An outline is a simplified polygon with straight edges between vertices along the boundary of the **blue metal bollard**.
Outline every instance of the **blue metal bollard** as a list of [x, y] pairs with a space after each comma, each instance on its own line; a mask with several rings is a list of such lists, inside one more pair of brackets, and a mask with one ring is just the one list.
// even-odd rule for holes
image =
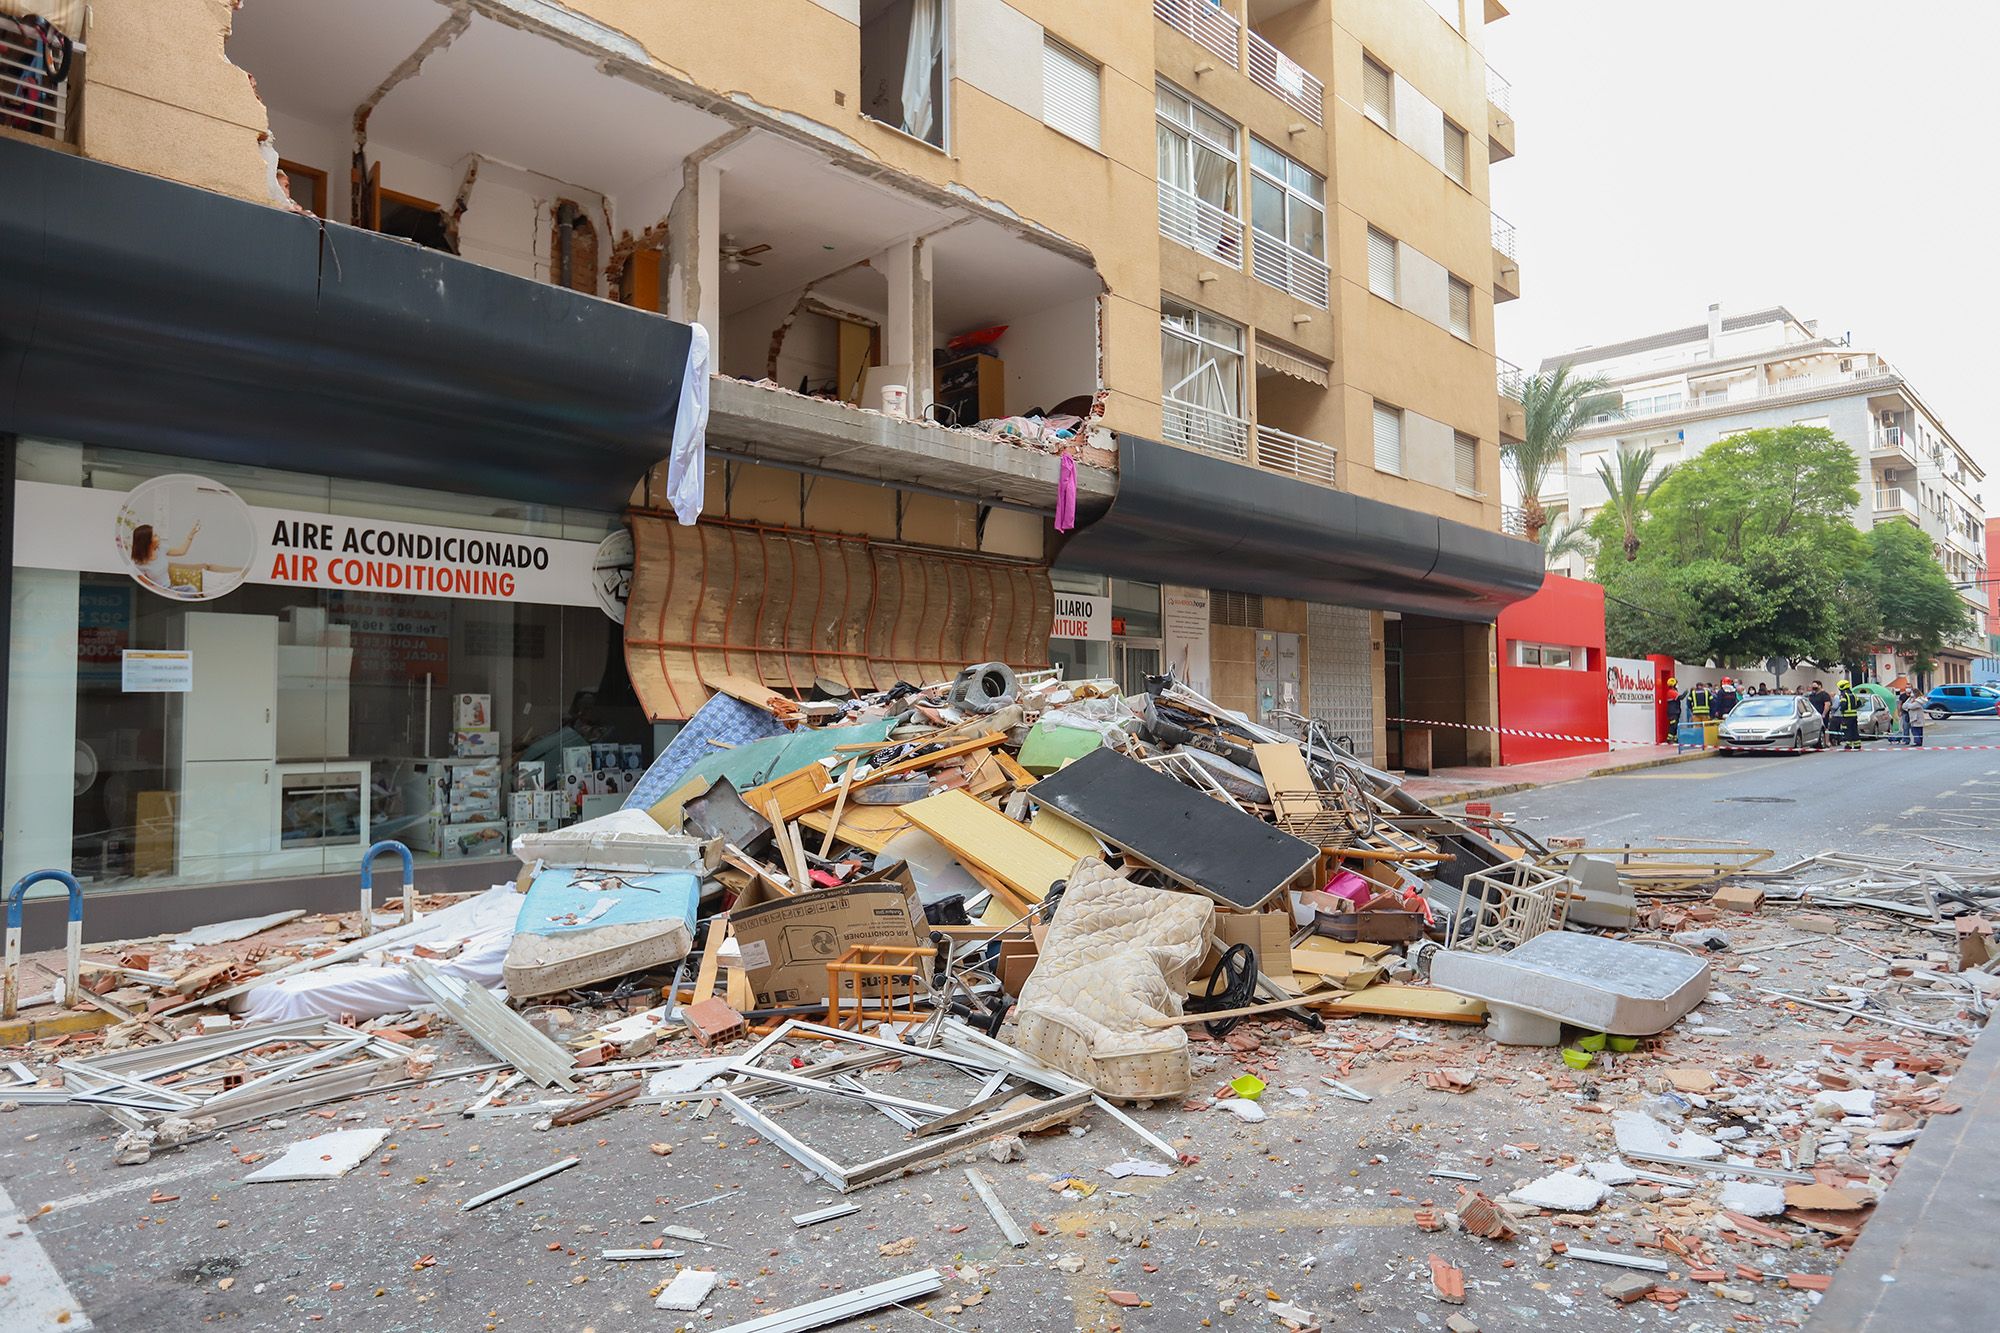
[[34, 884], [46, 880], [58, 880], [67, 887], [69, 902], [65, 970], [65, 1003], [73, 1003], [79, 989], [83, 892], [77, 880], [65, 870], [45, 869], [29, 873], [17, 881], [9, 892], [6, 921], [4, 980], [0, 980], [0, 1018], [12, 1018], [17, 1014], [19, 1002], [19, 983], [18, 976], [26, 890]]
[[372, 900], [373, 862], [384, 852], [394, 852], [401, 860], [403, 873], [402, 924], [410, 924], [415, 918], [414, 893], [414, 860], [410, 849], [399, 840], [382, 840], [368, 848], [360, 867], [361, 928], [364, 934], [372, 933]]

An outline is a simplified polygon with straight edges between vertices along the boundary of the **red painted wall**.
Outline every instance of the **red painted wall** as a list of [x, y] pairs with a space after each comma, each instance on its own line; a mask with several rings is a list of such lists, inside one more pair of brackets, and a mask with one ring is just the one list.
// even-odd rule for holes
[[1988, 601], [1988, 635], [2000, 634], [2000, 518], [1987, 518], [1985, 528], [1986, 565], [1985, 576], [1989, 581], [1987, 585]]
[[[1559, 741], [1507, 734], [1511, 731], [1535, 731], [1587, 737], [1608, 736], [1608, 703], [1605, 670], [1604, 590], [1600, 585], [1550, 573], [1537, 594], [1504, 609], [1498, 619], [1499, 655], [1498, 686], [1501, 764], [1514, 764], [1609, 750], [1604, 742]], [[1517, 665], [1517, 643], [1582, 646], [1584, 655], [1582, 670]]]

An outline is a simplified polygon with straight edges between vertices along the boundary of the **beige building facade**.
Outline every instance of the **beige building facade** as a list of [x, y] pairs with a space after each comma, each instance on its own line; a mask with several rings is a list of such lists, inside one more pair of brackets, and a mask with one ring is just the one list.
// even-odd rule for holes
[[[754, 0], [728, 5], [533, 0], [42, 0], [0, 88], [0, 297], [37, 315], [0, 329], [0, 421], [16, 506], [83, 515], [127, 492], [116, 553], [53, 525], [16, 549], [14, 615], [8, 671], [7, 870], [71, 861], [96, 886], [246, 885], [349, 871], [369, 839], [405, 828], [425, 856], [474, 858], [546, 812], [534, 784], [578, 783], [558, 809], [581, 815], [730, 675], [789, 690], [886, 685], [988, 657], [1118, 678], [1130, 691], [1169, 666], [1256, 718], [1311, 720], [1378, 763], [1491, 760], [1493, 617], [1540, 582], [1540, 558], [1499, 530], [1494, 304], [1521, 290], [1487, 184], [1514, 135], [1481, 35], [1505, 11], [1481, 0], [1174, 0], [1076, 5], [1046, 0]], [[278, 680], [265, 721], [214, 755], [189, 740], [200, 705], [112, 687], [126, 650], [183, 652], [198, 638], [250, 666], [223, 711]], [[266, 549], [301, 536], [587, 567], [591, 587], [482, 571], [464, 577]], [[226, 493], [247, 506], [247, 553], [225, 558], [172, 532], [178, 510]], [[461, 743], [520, 762], [493, 793], [432, 803]], [[708, 419], [700, 488], [666, 460], [700, 396]], [[441, 699], [487, 700], [496, 724], [462, 743]], [[68, 793], [72, 748], [105, 775]], [[383, 584], [293, 587], [327, 571]], [[185, 608], [130, 588], [153, 575]], [[1056, 530], [1073, 468], [1076, 524]]]

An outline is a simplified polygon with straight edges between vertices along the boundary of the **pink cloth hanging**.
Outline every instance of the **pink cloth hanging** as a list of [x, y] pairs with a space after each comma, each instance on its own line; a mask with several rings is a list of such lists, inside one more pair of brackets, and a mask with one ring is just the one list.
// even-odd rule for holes
[[1075, 460], [1069, 452], [1065, 451], [1061, 458], [1054, 527], [1058, 533], [1071, 531], [1075, 526], [1077, 491], [1077, 473]]

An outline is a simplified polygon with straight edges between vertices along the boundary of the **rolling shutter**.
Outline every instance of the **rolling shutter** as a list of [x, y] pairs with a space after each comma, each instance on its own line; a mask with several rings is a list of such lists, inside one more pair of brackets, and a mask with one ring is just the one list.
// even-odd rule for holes
[[1463, 186], [1467, 181], [1468, 136], [1464, 129], [1446, 120], [1444, 127], [1444, 167], [1447, 176]]
[[1449, 315], [1451, 332], [1468, 341], [1472, 340], [1471, 316], [1471, 289], [1468, 283], [1452, 276], [1449, 280]]
[[1397, 269], [1397, 241], [1372, 227], [1368, 231], [1368, 260], [1369, 288], [1371, 292], [1393, 302], [1398, 299]]
[[1094, 148], [1100, 147], [1100, 74], [1098, 66], [1054, 39], [1045, 38], [1044, 52], [1043, 119], [1048, 125]]
[[1393, 81], [1388, 70], [1364, 55], [1363, 111], [1366, 116], [1385, 129], [1392, 129]]
[[1373, 409], [1373, 431], [1374, 465], [1378, 471], [1400, 475], [1402, 471], [1402, 415], [1399, 409], [1377, 402]]
[[1457, 489], [1469, 493], [1478, 491], [1478, 462], [1477, 441], [1474, 437], [1461, 433], [1456, 433], [1454, 443], [1454, 478]]

